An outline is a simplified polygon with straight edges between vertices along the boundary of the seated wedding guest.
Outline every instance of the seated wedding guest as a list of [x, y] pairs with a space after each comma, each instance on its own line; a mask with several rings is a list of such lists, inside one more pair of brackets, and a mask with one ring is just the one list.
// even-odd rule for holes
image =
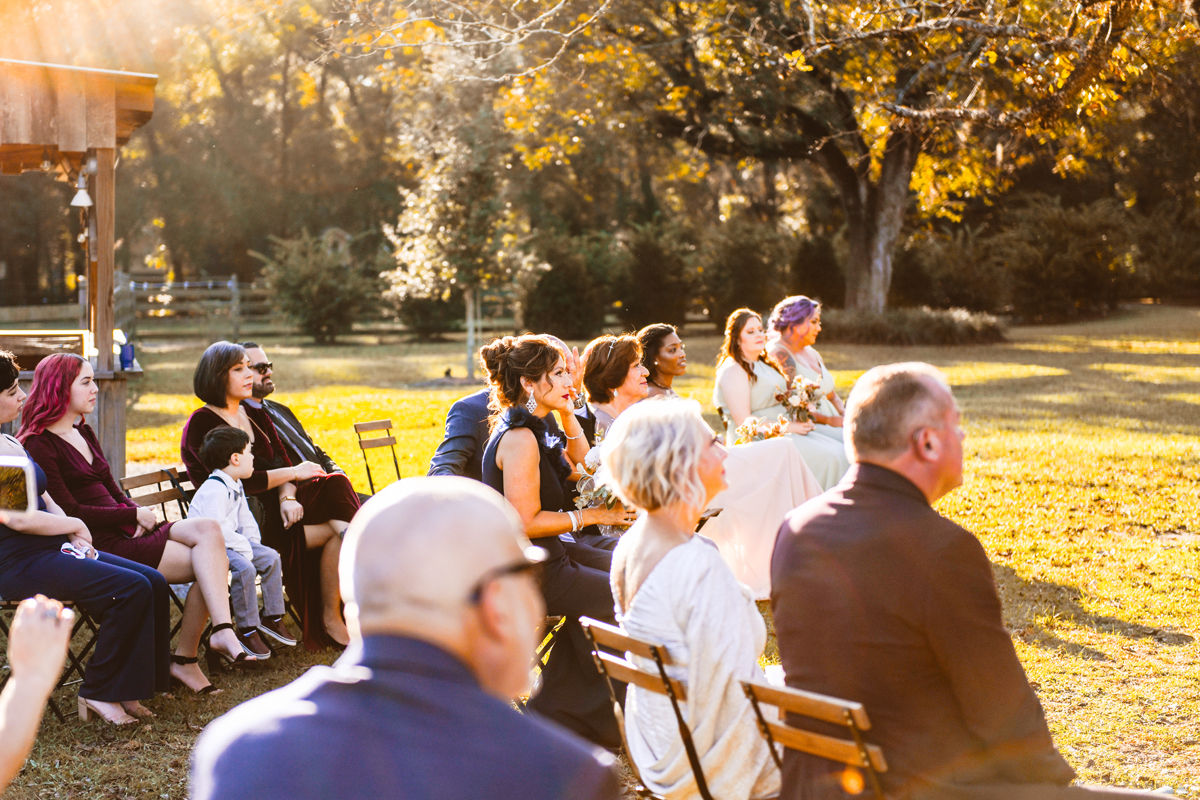
[[604, 335], [591, 342], [585, 350], [583, 373], [583, 382], [588, 394], [588, 401], [596, 421], [596, 433], [601, 436], [624, 410], [648, 396], [649, 387], [647, 379], [648, 371], [642, 364], [642, 349], [638, 339], [631, 335], [614, 336]]
[[182, 432], [181, 456], [193, 486], [199, 487], [211, 474], [198, 455], [206, 433], [220, 426], [237, 427], [249, 435], [255, 464], [253, 475], [244, 481], [245, 492], [261, 501], [263, 543], [281, 554], [284, 571], [284, 585], [301, 618], [306, 650], [316, 651], [329, 646], [345, 647], [349, 640], [343, 619], [337, 573], [342, 534], [361, 503], [344, 473], [328, 474], [314, 462], [302, 461], [293, 465], [275, 427], [263, 408], [242, 403], [251, 397], [254, 381], [249, 358], [242, 346], [221, 340], [209, 346], [198, 363], [192, 382], [195, 395], [206, 404], [191, 414]]
[[[271, 650], [263, 640], [264, 635], [282, 646], [294, 646], [297, 642], [292, 638], [283, 621], [285, 611], [281, 559], [276, 551], [262, 544], [260, 529], [247, 503], [242, 481], [252, 476], [254, 466], [249, 437], [244, 431], [228, 426], [220, 426], [208, 432], [201, 446], [200, 455], [203, 464], [213, 472], [196, 491], [189, 507], [189, 518], [195, 516], [213, 519], [221, 525], [231, 572], [230, 593], [238, 636], [245, 649], [260, 660], [270, 659]], [[256, 578], [260, 578], [264, 609], [260, 616], [257, 599]]]
[[446, 418], [444, 438], [437, 448], [431, 460], [427, 476], [460, 476], [482, 481], [482, 456], [489, 434], [488, 423], [491, 413], [489, 407], [490, 389], [485, 388], [460, 399], [452, 404]]
[[662, 323], [647, 326], [636, 333], [642, 352], [642, 364], [648, 371], [649, 397], [664, 395], [677, 398], [678, 394], [672, 387], [673, 380], [686, 373], [687, 363], [684, 344], [674, 326]]
[[533, 573], [546, 554], [524, 539], [521, 520], [496, 492], [466, 478], [413, 478], [387, 487], [365, 504], [346, 536], [340, 577], [356, 645], [333, 667], [317, 666], [288, 686], [252, 700], [213, 722], [201, 736], [194, 751], [191, 790], [193, 800], [354, 799], [436, 800], [483, 797], [489, 800], [615, 800], [621, 795], [612, 757], [533, 715], [519, 714], [510, 703], [529, 690], [532, 660], [545, 610]]
[[277, 401], [266, 399], [274, 392], [273, 367], [261, 346], [253, 342], [243, 342], [242, 346], [250, 359], [254, 378], [252, 397], [242, 401], [248, 406], [262, 408], [271, 420], [293, 463], [311, 462], [319, 465], [327, 473], [345, 473], [328, 454], [315, 443], [295, 414], [289, 407]]
[[[755, 714], [739, 683], [744, 680], [766, 681], [758, 662], [766, 643], [766, 625], [747, 587], [738, 583], [714, 545], [693, 532], [701, 513], [724, 486], [725, 447], [703, 420], [698, 402], [671, 399], [640, 404], [624, 413], [609, 430], [601, 461], [622, 501], [648, 512], [622, 537], [614, 554], [611, 582], [619, 624], [634, 637], [664, 645], [674, 664], [668, 671], [688, 687], [683, 708], [711, 796], [728, 800], [773, 797], [779, 792], [780, 776], [765, 739], [760, 735]], [[697, 797], [697, 787], [669, 697], [630, 685], [625, 706], [625, 731], [630, 755], [649, 788], [670, 800]], [[634, 655], [644, 668], [655, 669], [654, 662]]]
[[790, 384], [797, 376], [820, 384], [822, 397], [816, 410], [811, 413], [811, 419], [815, 423], [814, 432], [843, 442], [842, 421], [844, 406], [835, 389], [835, 383], [819, 354], [813, 346], [821, 330], [821, 304], [801, 295], [786, 298], [776, 305], [769, 318], [769, 325], [778, 336], [769, 349], [770, 355], [782, 368]]
[[[738, 309], [729, 316], [725, 330], [725, 337], [719, 357], [713, 400], [727, 426], [726, 435], [731, 445], [736, 439], [736, 430], [750, 415], [773, 422], [785, 413], [785, 407], [775, 395], [788, 391], [789, 383], [782, 368], [766, 351], [766, 337], [759, 314], [747, 309]], [[850, 466], [842, 441], [815, 432], [815, 424], [810, 421], [802, 422], [788, 419], [786, 423], [786, 437], [795, 447], [823, 490], [828, 489], [838, 483]]]
[[[573, 377], [562, 352], [547, 336], [527, 335], [493, 340], [481, 349], [481, 359], [492, 387], [493, 428], [483, 456], [484, 482], [504, 495], [519, 513], [527, 535], [550, 554], [539, 578], [548, 613], [567, 617], [547, 660], [541, 691], [530, 700], [529, 707], [597, 743], [610, 747], [619, 747], [619, 735], [604, 681], [592, 660], [589, 640], [577, 622], [580, 615], [613, 620], [613, 606], [607, 571], [578, 562], [559, 538], [560, 533], [575, 533], [590, 524], [629, 525], [636, 516], [619, 505], [610, 510], [603, 506], [576, 510], [568, 495], [568, 482], [573, 480], [572, 464], [584, 463], [590, 448], [579, 420], [573, 412]], [[561, 433], [551, 431], [546, 420], [554, 412], [560, 417]]]
[[[925, 363], [877, 366], [859, 379], [848, 399], [844, 426], [855, 463], [843, 484], [795, 510], [781, 529], [772, 566], [774, 622], [787, 683], [796, 688], [861, 702], [873, 725], [863, 738], [882, 747], [889, 769], [880, 776], [887, 797], [969, 799], [1087, 797], [1079, 787], [1067, 787], [1076, 774], [1056, 750], [1040, 704], [1024, 672], [1002, 618], [1002, 610], [987, 553], [974, 535], [936, 512], [931, 504], [963, 483], [963, 438], [958, 407], [941, 373]], [[844, 766], [788, 749], [784, 758], [782, 798], [848, 798], [842, 788]]]
[[[156, 589], [163, 576], [167, 583], [193, 584], [186, 598], [178, 648], [171, 658], [170, 673], [195, 693], [213, 691], [197, 664], [197, 649], [210, 614], [214, 625], [207, 649], [211, 669], [219, 663], [242, 665], [254, 659], [246, 654], [230, 624], [227, 559], [219, 524], [205, 518], [160, 523], [153, 509], [142, 507], [124, 495], [116, 482], [95, 435], [82, 416], [95, 410], [98, 390], [90, 363], [75, 354], [54, 354], [41, 361], [36, 368], [17, 437], [46, 476], [48, 493], [65, 514], [87, 525], [95, 549], [156, 570], [162, 575], [152, 581]], [[164, 588], [161, 601], [156, 597], [156, 614], [169, 620], [169, 601]]]
[[[10, 673], [0, 697], [0, 797], [20, 770], [34, 743], [46, 704], [61, 674], [73, 625], [74, 613], [59, 602], [40, 595], [24, 600], [18, 607], [9, 630], [7, 663]], [[7, 516], [0, 511], [0, 527], [7, 522]]]

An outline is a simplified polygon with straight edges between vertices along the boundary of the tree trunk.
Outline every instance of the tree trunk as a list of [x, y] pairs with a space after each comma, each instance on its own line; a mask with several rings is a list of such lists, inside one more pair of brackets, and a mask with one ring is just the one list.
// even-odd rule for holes
[[475, 306], [475, 289], [472, 285], [464, 288], [464, 297], [466, 312], [466, 371], [468, 380], [474, 380], [475, 354], [475, 323], [476, 319]]
[[878, 313], [885, 310], [892, 277], [894, 252], [902, 230], [912, 172], [920, 149], [920, 140], [912, 133], [901, 129], [891, 136], [885, 149], [879, 179], [873, 182], [864, 173], [852, 187], [838, 184], [847, 218], [848, 257], [845, 269], [847, 309]]

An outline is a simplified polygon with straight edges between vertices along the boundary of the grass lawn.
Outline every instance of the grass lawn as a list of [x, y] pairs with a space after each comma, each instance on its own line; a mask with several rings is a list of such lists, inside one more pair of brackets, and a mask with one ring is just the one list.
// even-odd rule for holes
[[[908, 348], [827, 345], [820, 348], [844, 395], [863, 371], [876, 364], [904, 360], [926, 360], [945, 370], [964, 410], [967, 462], [965, 486], [941, 501], [940, 510], [979, 535], [991, 556], [1016, 648], [1044, 704], [1059, 748], [1085, 781], [1144, 787], [1174, 786], [1176, 794], [1200, 796], [1200, 650], [1194, 638], [1200, 630], [1200, 524], [1195, 489], [1200, 472], [1200, 310], [1143, 306], [1103, 321], [1077, 325], [1015, 329], [1008, 344], [957, 348]], [[413, 386], [441, 376], [447, 367], [463, 374], [461, 344], [415, 345], [373, 341], [323, 348], [267, 340], [281, 400], [294, 408], [317, 439], [365, 491], [367, 481], [350, 423], [389, 417], [397, 423], [402, 474], [422, 474], [442, 432], [445, 410], [469, 386]], [[189, 748], [204, 724], [237, 703], [293, 678], [312, 664], [333, 659], [291, 652], [258, 673], [216, 677], [226, 693], [212, 699], [155, 700], [158, 721], [133, 732], [47, 719], [29, 762], [6, 796], [12, 798], [71, 797], [184, 797]], [[129, 442], [130, 474], [178, 462], [178, 435], [187, 414], [199, 404], [190, 393], [191, 372], [203, 347], [197, 344], [145, 345], [138, 352], [147, 372], [131, 404]], [[692, 374], [677, 387], [711, 410], [712, 361], [719, 343], [714, 336], [688, 335]], [[383, 452], [374, 451], [375, 477], [392, 474]]]

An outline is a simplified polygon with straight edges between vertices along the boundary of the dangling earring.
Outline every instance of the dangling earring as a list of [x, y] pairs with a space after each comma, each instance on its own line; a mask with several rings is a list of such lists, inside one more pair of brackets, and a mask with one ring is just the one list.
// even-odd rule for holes
[[526, 403], [524, 404], [529, 413], [534, 413], [537, 408], [537, 402], [531, 391], [529, 397]]

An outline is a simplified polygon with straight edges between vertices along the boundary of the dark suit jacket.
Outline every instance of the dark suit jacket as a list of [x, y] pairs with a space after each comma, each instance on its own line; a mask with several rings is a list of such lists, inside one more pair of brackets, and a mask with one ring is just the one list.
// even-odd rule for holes
[[[1066, 784], [1075, 774], [1055, 749], [1044, 716], [1003, 624], [991, 566], [982, 545], [971, 533], [936, 513], [916, 486], [894, 471], [858, 463], [836, 487], [792, 511], [780, 530], [772, 560], [772, 606], [783, 666], [789, 686], [862, 702], [873, 725], [866, 738], [880, 745], [890, 768], [883, 776], [887, 794], [961, 795], [966, 786], [1019, 783]], [[789, 751], [784, 766], [784, 798], [842, 796], [830, 762]]]
[[489, 437], [488, 421], [490, 414], [488, 406], [489, 390], [484, 389], [457, 400], [449, 410], [445, 425], [445, 435], [432, 458], [427, 475], [463, 476], [482, 482], [482, 454]]
[[486, 798], [490, 800], [617, 800], [619, 787], [611, 756], [535, 715], [524, 715], [483, 691], [464, 664], [432, 644], [404, 637], [372, 636], [365, 639], [361, 655], [344, 666], [314, 668], [289, 685], [242, 704], [208, 726], [194, 750], [191, 796], [195, 800], [378, 800], [449, 800], [453, 798]]
[[264, 399], [260, 402], [275, 426], [294, 464], [307, 461], [318, 464], [327, 472], [344, 472], [321, 447], [316, 445], [292, 410], [287, 406], [277, 402]]
[[[490, 436], [489, 425], [490, 412], [488, 405], [490, 390], [484, 389], [460, 399], [451, 406], [446, 419], [444, 437], [431, 460], [428, 475], [462, 476], [482, 481], [482, 458], [484, 449]], [[577, 414], [589, 443], [594, 440], [595, 418], [586, 409], [583, 414]], [[556, 418], [551, 414], [546, 419], [552, 430], [558, 430]]]

